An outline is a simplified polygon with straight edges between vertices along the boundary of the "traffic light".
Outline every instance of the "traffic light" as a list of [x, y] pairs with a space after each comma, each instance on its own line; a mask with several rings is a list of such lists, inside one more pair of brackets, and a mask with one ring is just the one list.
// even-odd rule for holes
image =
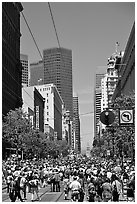
[[100, 116], [100, 119], [103, 124], [108, 125], [112, 124], [114, 122], [115, 116], [113, 112], [109, 110], [106, 110], [102, 112]]
[[104, 121], [106, 125], [109, 125], [109, 112], [107, 110], [104, 115], [105, 117], [104, 116]]

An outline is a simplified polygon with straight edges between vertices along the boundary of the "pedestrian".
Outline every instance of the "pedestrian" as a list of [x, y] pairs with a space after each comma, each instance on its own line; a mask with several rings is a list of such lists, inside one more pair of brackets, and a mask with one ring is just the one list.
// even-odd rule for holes
[[31, 192], [31, 200], [33, 203], [34, 200], [34, 196], [36, 192], [36, 194], [37, 198], [35, 199], [40, 201], [41, 199], [38, 193], [38, 186], [39, 184], [38, 175], [35, 174], [32, 179], [32, 180], [29, 181]]
[[106, 178], [104, 183], [102, 185], [102, 196], [103, 202], [107, 202], [111, 201], [112, 197], [112, 187], [109, 179], [107, 178]]
[[13, 177], [10, 178], [9, 189], [9, 197], [11, 201], [11, 202], [15, 202], [16, 198], [15, 200], [15, 187], [14, 183], [15, 185], [13, 178]]
[[95, 187], [93, 183], [91, 181], [88, 185], [88, 201], [90, 202], [94, 202], [94, 199], [96, 195]]
[[20, 182], [20, 187], [23, 193], [24, 198], [22, 199], [27, 200], [26, 195], [26, 193], [27, 181], [25, 173], [22, 173], [22, 176]]
[[23, 200], [21, 196], [20, 190], [21, 190], [20, 184], [21, 176], [19, 175], [15, 177], [14, 182], [14, 186], [15, 192], [14, 203], [16, 200], [18, 196], [18, 200], [19, 198], [22, 203], [23, 201]]
[[7, 193], [9, 193], [9, 191], [11, 179], [13, 177], [11, 171], [12, 170], [8, 170], [7, 181], [6, 180], [7, 184]]
[[122, 186], [121, 182], [120, 182], [118, 177], [114, 174], [113, 173], [112, 179], [113, 177], [112, 184], [112, 199], [114, 202], [118, 202], [119, 201], [119, 197], [122, 192]]
[[60, 192], [60, 176], [58, 170], [55, 170], [55, 176], [54, 174], [55, 182], [55, 188], [56, 192]]

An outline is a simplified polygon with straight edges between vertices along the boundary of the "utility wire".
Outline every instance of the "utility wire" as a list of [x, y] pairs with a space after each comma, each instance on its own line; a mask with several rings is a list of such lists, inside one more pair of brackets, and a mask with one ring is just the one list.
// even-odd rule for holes
[[[3, 67], [7, 73], [11, 76], [14, 81], [20, 86], [21, 84], [18, 83], [16, 79], [15, 81], [15, 78], [9, 73], [7, 69], [4, 68], [6, 67]], [[30, 96], [30, 98], [34, 100], [34, 98], [32, 98], [32, 96], [26, 92], [27, 91], [23, 88], [25, 87], [22, 87], [26, 93]], [[16, 95], [18, 94], [13, 93]], [[10, 89], [9, 86], [8, 88]], [[6, 85], [6, 84], [5, 83], [5, 85]]]
[[52, 20], [55, 32], [57, 40], [59, 47], [60, 49], [60, 44], [58, 36], [57, 31], [54, 20], [51, 8], [50, 3], [48, 1], [48, 5], [49, 7], [50, 13]]
[[32, 37], [35, 44], [39, 53], [42, 60], [43, 60], [43, 58], [38, 46], [36, 42], [33, 34], [31, 30], [25, 17], [23, 13], [23, 11], [21, 11], [23, 17], [28, 28]]
[[90, 112], [79, 114], [81, 116], [85, 115], [92, 114], [95, 112], [93, 111], [91, 112]]
[[60, 49], [61, 56], [64, 64], [64, 68], [65, 66], [65, 64], [62, 53], [59, 39], [57, 31], [55, 24], [55, 23], [52, 10], [51, 11], [51, 6], [49, 2], [48, 3], [48, 4], [50, 12], [51, 17], [53, 24], [53, 25], [55, 32], [58, 44], [58, 45]]

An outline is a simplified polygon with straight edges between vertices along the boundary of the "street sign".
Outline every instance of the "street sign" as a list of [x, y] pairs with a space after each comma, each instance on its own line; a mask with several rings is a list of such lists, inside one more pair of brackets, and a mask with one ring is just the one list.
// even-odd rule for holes
[[107, 110], [103, 111], [100, 115], [100, 120], [103, 124], [108, 125], [112, 124], [114, 122], [115, 116], [113, 112], [109, 110]]
[[119, 121], [120, 125], [125, 124], [133, 124], [134, 123], [134, 119], [133, 110], [120, 110], [119, 119]]

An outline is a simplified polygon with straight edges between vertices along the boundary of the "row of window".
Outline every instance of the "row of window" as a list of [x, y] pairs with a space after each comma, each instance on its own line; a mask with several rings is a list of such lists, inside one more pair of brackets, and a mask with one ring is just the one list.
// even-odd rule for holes
[[[45, 91], [50, 90], [50, 86], [49, 88], [45, 88], [41, 89], [41, 88], [37, 90], [42, 91], [42, 90]], [[47, 96], [48, 98], [48, 94], [47, 92]]]

